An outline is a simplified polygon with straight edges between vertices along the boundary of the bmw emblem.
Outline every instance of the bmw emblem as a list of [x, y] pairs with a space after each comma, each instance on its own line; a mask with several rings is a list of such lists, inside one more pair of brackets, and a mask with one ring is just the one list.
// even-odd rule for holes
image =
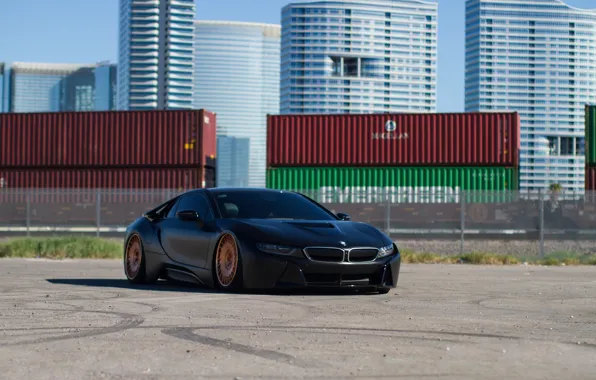
[[385, 127], [386, 132], [393, 132], [395, 131], [397, 127], [395, 121], [391, 120], [390, 120], [386, 122]]
[[338, 242], [343, 246], [345, 247], [346, 246], [346, 242], [342, 241]]

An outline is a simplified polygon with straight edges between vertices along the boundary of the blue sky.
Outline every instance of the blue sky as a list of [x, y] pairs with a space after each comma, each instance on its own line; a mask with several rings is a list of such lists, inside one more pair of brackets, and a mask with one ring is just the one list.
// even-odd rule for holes
[[[91, 63], [104, 60], [117, 61], [118, 13], [118, 0], [15, 0], [3, 1], [0, 16], [0, 62], [28, 61], [35, 62]], [[439, 17], [438, 112], [461, 112], [464, 107], [464, 10], [465, 0], [437, 0], [439, 4]], [[292, 0], [197, 0], [197, 18], [202, 19], [280, 23], [280, 9]], [[596, 2], [592, 0], [568, 0], [567, 3], [573, 6], [588, 8], [596, 8]]]

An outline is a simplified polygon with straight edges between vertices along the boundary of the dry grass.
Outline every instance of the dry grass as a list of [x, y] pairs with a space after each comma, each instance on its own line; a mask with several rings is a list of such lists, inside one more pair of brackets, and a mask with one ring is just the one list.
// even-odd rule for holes
[[[122, 242], [119, 240], [90, 237], [73, 236], [73, 237], [33, 238], [20, 238], [8, 239], [0, 242], [0, 258], [5, 257], [19, 258], [74, 259], [122, 259], [123, 251]], [[596, 265], [596, 254], [580, 254], [572, 252], [556, 252], [543, 257], [529, 257], [480, 252], [445, 255], [430, 253], [421, 253], [409, 250], [401, 250], [402, 263], [423, 264], [459, 264], [482, 265], [514, 265], [524, 263], [539, 265], [556, 266], [565, 265], [569, 266], [586, 265]]]
[[553, 253], [543, 257], [528, 257], [479, 252], [453, 255], [444, 255], [429, 253], [418, 253], [413, 251], [405, 250], [401, 252], [403, 263], [424, 264], [460, 264], [483, 265], [515, 265], [525, 263], [536, 265], [558, 266], [561, 265], [575, 266], [580, 265], [596, 265], [596, 255], [577, 254], [570, 252]]
[[31, 238], [20, 238], [10, 239], [0, 242], [0, 258], [5, 257], [20, 258], [75, 259], [112, 259], [121, 258], [123, 254], [122, 243], [106, 239], [91, 237], [83, 237], [78, 236], [74, 237]]

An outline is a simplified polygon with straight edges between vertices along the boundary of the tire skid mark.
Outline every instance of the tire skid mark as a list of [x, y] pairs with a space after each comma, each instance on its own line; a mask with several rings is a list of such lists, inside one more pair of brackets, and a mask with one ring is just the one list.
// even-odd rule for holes
[[[27, 307], [28, 304], [40, 302], [42, 301], [38, 301], [32, 300], [24, 302], [15, 304], [17, 309], [21, 309], [24, 311], [47, 311], [52, 312], [52, 317], [61, 317], [73, 314], [84, 311], [84, 307], [82, 306], [73, 305], [60, 302], [52, 302], [47, 305], [60, 305], [68, 307], [70, 309], [63, 309], [43, 308]], [[15, 317], [18, 315], [12, 315], [10, 317]]]
[[[300, 302], [295, 302], [283, 301], [271, 299], [257, 299], [257, 301], [262, 302], [287, 306], [298, 308], [301, 311], [300, 315], [290, 319], [286, 317], [285, 319], [276, 321], [267, 321], [271, 325], [277, 325], [281, 323], [296, 322], [301, 322], [308, 319], [311, 319], [322, 314], [320, 308], [316, 306], [304, 304]], [[240, 300], [247, 301], [255, 301], [255, 299], [249, 298], [239, 298]]]
[[[468, 303], [483, 308], [490, 310], [494, 310], [504, 312], [512, 312], [512, 314], [526, 314], [524, 315], [535, 314], [544, 315], [544, 311], [540, 310], [535, 310], [519, 309], [496, 305], [494, 306], [484, 304], [487, 302], [494, 302], [498, 300], [506, 301], [509, 298], [483, 298], [485, 299], [474, 300], [468, 301]], [[571, 322], [559, 322], [557, 323], [570, 324], [596, 324], [596, 321], [582, 321], [580, 322], [575, 321]], [[544, 301], [553, 302], [565, 301], [566, 300], [559, 299], [555, 300], [546, 299]], [[561, 311], [556, 310], [552, 311], [557, 314], [563, 314]], [[596, 299], [596, 297], [586, 297], [586, 299]], [[584, 298], [575, 298], [574, 300], [583, 299]]]
[[[270, 326], [266, 325], [262, 326], [256, 326], [221, 325], [217, 326], [200, 326], [187, 328], [191, 330], [255, 330], [260, 331], [267, 330], [304, 330], [301, 332], [314, 333], [323, 333], [327, 330], [334, 331], [339, 331], [343, 334], [347, 334], [352, 331], [361, 332], [397, 333], [398, 334], [424, 334], [431, 335], [431, 334], [461, 337], [497, 339], [516, 341], [539, 342], [572, 345], [576, 347], [584, 347], [592, 349], [596, 349], [596, 344], [588, 343], [582, 343], [578, 345], [577, 342], [561, 341], [504, 335], [495, 334], [473, 333], [445, 331], [421, 330], [409, 330], [393, 329], [371, 328], [349, 327], [321, 326], [282, 326], [284, 325]], [[370, 337], [380, 336], [376, 334], [371, 334]], [[415, 339], [409, 336], [404, 339]], [[459, 343], [467, 343], [463, 341], [456, 341]], [[397, 336], [390, 336], [395, 338]]]
[[57, 293], [52, 291], [44, 292], [43, 291], [36, 294], [27, 292], [0, 295], [0, 302], [9, 302], [12, 300], [19, 300], [22, 302], [25, 297], [26, 302], [34, 302], [39, 300], [58, 301], [108, 301], [123, 298], [123, 293], [116, 293], [112, 296], [106, 297], [91, 297], [87, 294], [76, 295], [74, 294], [65, 295], [62, 293]]
[[0, 294], [8, 294], [14, 292], [14, 291], [20, 289], [16, 287], [6, 287], [4, 288], [0, 288]]
[[[76, 293], [72, 293], [51, 298], [60, 301], [109, 301], [118, 299], [126, 297], [125, 292], [110, 292], [100, 293], [100, 295], [94, 295], [98, 292], [90, 291], [79, 291]], [[59, 292], [40, 292], [40, 294], [62, 294]]]
[[[315, 331], [311, 332], [307, 331], [300, 331], [303, 333], [323, 334], [334, 335], [342, 335], [357, 336], [369, 338], [379, 338], [398, 339], [411, 340], [434, 341], [438, 341], [438, 338], [431, 338], [411, 336], [406, 336], [383, 334], [373, 334], [360, 332], [344, 331], [339, 332], [335, 331]], [[0, 332], [5, 332], [32, 331], [30, 332], [40, 331], [45, 334], [54, 333], [59, 330], [88, 330], [97, 329], [94, 327], [78, 327], [49, 327], [27, 328], [14, 328], [0, 329]], [[273, 326], [247, 326], [234, 329], [236, 331], [261, 331], [270, 330], [281, 331]], [[168, 329], [168, 330], [180, 328], [176, 326], [138, 326], [133, 329]], [[446, 339], [441, 339], [441, 342], [445, 343], [462, 344], [473, 344], [476, 342], [468, 342], [460, 340]], [[202, 327], [190, 327], [194, 330], [205, 329]], [[208, 330], [215, 330], [217, 329], [211, 328]], [[51, 331], [43, 332], [47, 330]]]
[[543, 311], [539, 310], [533, 310], [521, 309], [513, 307], [499, 306], [492, 306], [484, 304], [490, 302], [495, 302], [499, 300], [505, 301], [510, 300], [519, 300], [516, 298], [504, 298], [501, 297], [497, 298], [486, 298], [468, 301], [467, 304], [490, 310], [505, 312], [510, 312], [516, 315], [523, 314], [536, 314], [543, 315]]
[[[110, 315], [115, 316], [122, 319], [114, 325], [89, 331], [82, 331], [55, 337], [41, 338], [32, 340], [9, 343], [0, 343], [0, 347], [7, 347], [20, 346], [34, 344], [49, 343], [58, 341], [97, 336], [118, 332], [121, 332], [139, 326], [144, 322], [144, 318], [141, 316], [125, 313], [102, 311], [96, 311], [84, 310], [80, 312]], [[49, 309], [43, 309], [47, 311]]]
[[[223, 297], [217, 296], [213, 297], [201, 296], [197, 296], [193, 294], [182, 296], [177, 295], [169, 297], [135, 297], [139, 300], [131, 301], [130, 302], [148, 301], [157, 302], [162, 302], [170, 304], [185, 303], [183, 304], [193, 303], [191, 304], [198, 303], [210, 302], [223, 301], [229, 301], [238, 299], [232, 296], [227, 296]], [[124, 300], [126, 302], [130, 301]]]
[[[431, 338], [411, 336], [380, 334], [373, 334], [369, 332], [361, 332], [359, 328], [354, 329], [348, 328], [335, 328], [331, 329], [327, 328], [306, 328], [302, 329], [297, 333], [316, 334], [341, 335], [359, 336], [363, 337], [378, 338], [421, 340], [428, 341], [437, 341], [437, 338]], [[198, 330], [224, 330], [247, 331], [261, 331], [270, 330], [284, 333], [283, 329], [288, 330], [286, 327], [281, 327], [272, 325], [252, 326], [238, 326], [234, 327], [228, 326], [222, 326], [221, 328], [213, 326], [206, 326], [192, 327], [189, 329]], [[468, 342], [460, 340], [441, 339], [442, 342], [455, 343], [463, 343], [470, 344], [475, 342]], [[413, 335], [416, 332], [412, 332]]]
[[80, 326], [52, 326], [50, 327], [33, 327], [27, 328], [29, 327], [9, 328], [0, 328], [0, 332], [6, 332], [33, 331], [42, 331], [41, 333], [46, 330], [56, 330], [53, 332], [60, 330], [90, 330], [97, 329], [96, 327]]
[[147, 307], [151, 309], [150, 313], [153, 313], [164, 309], [161, 306], [149, 303], [134, 301], [125, 301], [123, 302], [131, 303]]
[[[145, 320], [142, 316], [124, 313], [104, 311], [93, 311], [85, 310], [84, 306], [68, 304], [63, 302], [56, 302], [52, 301], [48, 306], [53, 305], [61, 305], [71, 308], [71, 310], [65, 310], [49, 308], [23, 308], [28, 311], [48, 311], [53, 312], [52, 317], [68, 315], [78, 313], [90, 313], [114, 315], [124, 319], [113, 326], [105, 328], [87, 327], [52, 327], [4, 329], [0, 329], [0, 331], [6, 332], [17, 331], [47, 331], [40, 333], [45, 334], [60, 332], [56, 330], [85, 330], [58, 337], [41, 338], [33, 341], [15, 343], [11, 345], [46, 343], [55, 340], [59, 340], [81, 338], [106, 334], [113, 332], [119, 332], [131, 328], [140, 326]], [[160, 310], [160, 306], [148, 303], [132, 301], [125, 301], [151, 308], [151, 313]], [[79, 301], [102, 301], [105, 299], [81, 299], [79, 298], [73, 299], [72, 298], [67, 301], [81, 302]], [[29, 301], [28, 303], [41, 302], [39, 301]], [[4, 346], [0, 343], [0, 347]]]
[[[17, 335], [4, 335], [3, 338], [8, 341], [10, 338], [23, 340], [26, 339], [39, 339], [45, 336], [51, 337], [55, 337], [57, 333], [58, 334], [64, 334], [78, 332], [82, 329], [66, 329], [66, 331], [59, 331], [52, 328], [48, 328], [47, 331], [14, 331], [20, 333]], [[87, 328], [90, 329], [92, 328]]]
[[169, 329], [163, 329], [162, 333], [169, 336], [201, 344], [233, 351], [259, 357], [277, 362], [281, 362], [295, 366], [306, 368], [311, 368], [317, 365], [311, 361], [303, 361], [291, 355], [272, 350], [262, 349], [246, 345], [196, 334], [193, 327], [186, 328], [184, 327], [177, 327]]
[[[455, 379], [459, 380], [468, 379], [474, 379], [478, 378], [469, 374], [459, 373], [448, 374], [444, 373], [434, 373], [430, 374], [420, 373], [404, 374], [372, 375], [322, 375], [283, 375], [279, 376], [269, 375], [247, 375], [244, 373], [239, 373], [229, 372], [231, 373], [203, 376], [198, 378], [218, 379], [227, 380], [233, 379], [254, 380], [342, 380], [351, 379], [355, 380], [362, 379], [377, 379], [381, 380], [396, 379]], [[196, 378], [195, 376], [166, 374], [162, 373], [157, 374], [119, 373], [111, 373], [103, 371], [89, 371], [90, 378], [96, 378], [114, 380], [152, 380], [173, 379], [180, 380], [181, 378]]]
[[[577, 347], [584, 347], [592, 349], [596, 349], [596, 344], [586, 343], [577, 344], [577, 342], [561, 341], [544, 339], [528, 338], [495, 334], [463, 333], [444, 331], [416, 330], [402, 330], [348, 327], [320, 326], [283, 326], [265, 325], [261, 326], [249, 325], [242, 326], [236, 325], [220, 325], [198, 326], [184, 328], [174, 325], [141, 325], [142, 322], [127, 328], [134, 329], [156, 329], [161, 330], [167, 335], [175, 336], [166, 332], [181, 330], [189, 330], [193, 336], [192, 332], [196, 330], [216, 330], [258, 331], [273, 330], [277, 331], [286, 330], [303, 330], [298, 332], [316, 334], [324, 333], [329, 334], [339, 334], [369, 337], [397, 338], [419, 340], [436, 341], [438, 338], [427, 338], [423, 337], [390, 335], [391, 333], [410, 334], [426, 334], [447, 335], [460, 337], [502, 339], [516, 341], [540, 342], [570, 345]], [[58, 327], [18, 328], [12, 328], [0, 329], [0, 332], [4, 331], [8, 332], [13, 331], [44, 330], [57, 329], [55, 330], [78, 329], [96, 329], [93, 327], [62, 326]], [[441, 339], [442, 342], [465, 344], [475, 344], [476, 342], [465, 341], [461, 340]], [[90, 331], [91, 336], [104, 334], [105, 332], [94, 331]], [[371, 332], [390, 333], [388, 334], [371, 334]], [[227, 348], [229, 342], [225, 341], [221, 341]], [[119, 313], [101, 312], [95, 313], [115, 314]], [[120, 324], [106, 328], [111, 329], [120, 325]], [[59, 337], [58, 340], [67, 339], [72, 339]]]

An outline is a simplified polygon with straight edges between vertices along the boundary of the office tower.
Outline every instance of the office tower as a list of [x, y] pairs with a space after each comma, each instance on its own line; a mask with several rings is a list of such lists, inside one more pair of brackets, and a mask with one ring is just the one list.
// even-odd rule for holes
[[265, 187], [266, 147], [266, 114], [279, 114], [280, 42], [280, 25], [217, 21], [197, 21], [196, 26], [194, 107], [207, 109], [217, 113], [218, 135], [249, 140], [248, 171], [248, 184], [243, 184], [244, 175], [234, 168], [231, 160], [226, 160], [222, 152], [218, 152], [218, 178], [229, 178], [230, 182], [225, 182], [226, 186]]
[[395, 112], [436, 112], [437, 21], [438, 3], [412, 0], [345, 0], [292, 3], [282, 8], [281, 69], [281, 114], [306, 113], [372, 113]]
[[520, 187], [521, 192], [534, 192], [546, 188], [552, 183], [560, 183], [565, 191], [582, 192], [584, 187], [584, 105], [596, 101], [596, 62], [593, 58], [596, 54], [596, 11], [577, 9], [557, 0], [534, 0], [530, 2], [521, 2], [517, 0], [467, 0], [466, 5], [466, 111], [519, 111], [521, 120]]
[[95, 69], [95, 110], [117, 110], [117, 65], [111, 64], [107, 62], [100, 62]]
[[7, 89], [6, 96], [8, 101], [7, 112], [49, 112], [72, 111], [98, 111], [114, 109], [104, 104], [96, 104], [96, 99], [113, 99], [108, 101], [113, 103], [114, 91], [116, 83], [108, 77], [95, 75], [100, 70], [116, 71], [116, 66], [104, 63], [83, 65], [74, 64], [24, 63], [18, 62], [12, 64], [7, 72]]
[[118, 89], [118, 110], [192, 109], [193, 83], [193, 48], [195, 5], [195, 0], [120, 0], [119, 36]]
[[217, 187], [245, 187], [249, 185], [250, 176], [249, 178], [250, 142], [250, 138], [243, 138], [224, 136], [217, 136], [217, 160], [216, 183]]
[[115, 110], [116, 76], [117, 69], [116, 65], [110, 64], [105, 62], [101, 62], [95, 67], [85, 67], [80, 69], [63, 79], [60, 84], [60, 111], [92, 111]]

